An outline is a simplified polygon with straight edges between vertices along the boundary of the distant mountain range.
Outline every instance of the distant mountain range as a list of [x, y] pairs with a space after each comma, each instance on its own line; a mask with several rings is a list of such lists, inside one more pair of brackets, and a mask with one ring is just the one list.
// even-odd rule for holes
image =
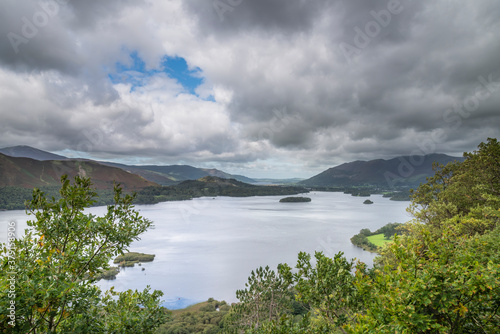
[[[228, 179], [232, 178], [245, 183], [256, 183], [254, 179], [239, 175], [232, 175], [216, 169], [204, 169], [186, 165], [157, 166], [155, 165], [142, 166], [128, 165], [116, 163], [89, 160], [87, 159], [70, 159], [64, 156], [58, 155], [28, 146], [14, 146], [0, 149], [0, 153], [12, 157], [17, 157], [28, 158], [41, 161], [58, 160], [63, 160], [85, 162], [103, 165], [104, 166], [118, 168], [129, 173], [135, 174], [153, 183], [161, 185], [172, 185], [187, 180], [194, 180], [208, 176], [215, 176]], [[30, 184], [29, 182], [24, 184]], [[36, 186], [40, 186], [38, 183]]]
[[433, 162], [445, 165], [452, 161], [463, 161], [464, 158], [450, 156], [443, 154], [432, 154], [423, 156], [403, 156], [388, 160], [384, 160], [380, 159], [367, 161], [356, 161], [343, 164], [329, 169], [321, 173], [306, 180], [298, 183], [305, 186], [340, 187], [375, 186], [391, 188], [396, 187], [415, 187], [426, 181], [426, 178], [435, 175], [432, 166]]
[[[115, 179], [131, 189], [136, 189], [150, 185], [172, 185], [189, 180], [196, 180], [210, 176], [226, 179], [234, 179], [245, 183], [276, 184], [276, 180], [264, 179], [255, 180], [241, 175], [232, 175], [216, 169], [204, 169], [186, 165], [176, 165], [162, 166], [150, 165], [144, 166], [130, 165], [82, 159], [72, 159], [27, 146], [17, 146], [0, 149], [0, 186], [12, 185], [30, 188], [46, 185], [58, 185], [61, 171], [66, 171], [71, 177], [78, 174], [90, 176], [97, 187], [109, 187]], [[443, 154], [431, 154], [424, 156], [403, 156], [388, 160], [355, 161], [336, 166], [306, 180], [295, 179], [281, 180], [283, 184], [295, 184], [307, 187], [353, 187], [366, 186], [387, 188], [400, 187], [415, 187], [434, 174], [432, 167], [433, 162], [444, 164], [455, 160], [464, 161], [462, 157], [454, 157]]]
[[[226, 176], [230, 175], [217, 170], [204, 170], [189, 166], [121, 166], [122, 168], [106, 165], [95, 161], [82, 159], [48, 160], [41, 161], [30, 158], [8, 156], [0, 153], [0, 210], [26, 209], [26, 205], [32, 198], [32, 188], [40, 188], [50, 198], [59, 199], [60, 177], [67, 174], [71, 181], [75, 176], [89, 177], [97, 193], [95, 205], [107, 205], [113, 203], [113, 194], [111, 190], [118, 182], [126, 192], [136, 192], [135, 204], [153, 204], [166, 201], [181, 200], [186, 200], [204, 196], [229, 196], [236, 197], [282, 195], [289, 195], [302, 193], [307, 191], [304, 187], [292, 186], [259, 186], [239, 181], [232, 178], [222, 178], [211, 174]], [[182, 178], [190, 178], [203, 177], [196, 179], [186, 179], [178, 182], [174, 185], [162, 187], [138, 174], [139, 172], [149, 176], [153, 176], [164, 180], [168, 179], [167, 175], [176, 181]], [[22, 149], [29, 154], [35, 151]], [[40, 157], [40, 152], [35, 153]]]

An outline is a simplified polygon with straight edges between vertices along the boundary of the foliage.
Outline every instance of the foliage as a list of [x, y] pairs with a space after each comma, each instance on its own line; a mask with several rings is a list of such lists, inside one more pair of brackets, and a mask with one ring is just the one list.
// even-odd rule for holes
[[383, 197], [388, 197], [391, 199], [389, 200], [398, 201], [411, 201], [410, 194], [411, 189], [405, 188], [404, 188], [398, 191], [394, 191], [383, 194]]
[[[413, 221], [400, 226], [391, 224], [373, 233], [383, 233], [388, 237], [397, 232], [393, 241], [381, 249], [374, 268], [370, 269], [358, 262], [352, 275], [353, 265], [338, 253], [332, 260], [317, 252], [314, 267], [309, 255], [300, 252], [297, 266], [298, 272], [291, 276], [298, 297], [310, 306], [310, 312], [299, 321], [295, 321], [287, 313], [272, 321], [267, 321], [249, 333], [320, 333], [333, 332], [335, 327], [345, 333], [497, 333], [500, 325], [500, 145], [496, 139], [488, 139], [488, 143], [481, 143], [478, 150], [464, 155], [466, 159], [463, 163], [454, 162], [438, 168], [435, 176], [430, 178], [414, 192], [409, 210], [416, 217]], [[372, 234], [370, 230], [364, 229], [355, 237], [362, 239]]]
[[378, 261], [380, 265], [372, 276], [359, 273], [356, 286], [366, 297], [366, 313], [359, 317], [359, 323], [350, 325], [353, 332], [378, 332], [382, 333], [405, 332], [464, 333], [494, 333], [500, 326], [500, 263], [498, 255], [500, 248], [499, 230], [500, 204], [500, 145], [496, 139], [488, 139], [487, 143], [480, 144], [478, 151], [464, 154], [466, 160], [462, 163], [452, 163], [437, 170], [436, 175], [414, 192], [410, 211], [415, 217], [415, 222], [405, 225], [405, 233], [394, 241], [389, 247], [382, 251], [382, 256]]
[[[122, 196], [121, 188], [115, 187], [114, 204], [108, 206], [106, 215], [100, 217], [85, 213], [84, 209], [93, 203], [96, 196], [89, 179], [76, 177], [72, 185], [65, 175], [61, 179], [60, 199], [48, 199], [42, 191], [35, 189], [28, 207], [29, 213], [36, 219], [28, 221], [29, 229], [22, 238], [10, 240], [9, 249], [5, 244], [0, 251], [2, 272], [0, 279], [1, 290], [5, 292], [11, 278], [10, 272], [15, 272], [15, 291], [14, 295], [0, 294], [0, 331], [27, 333], [56, 333], [75, 332], [88, 333], [131, 332], [135, 331], [147, 333], [165, 318], [158, 305], [161, 292], [126, 292], [117, 295], [117, 300], [102, 295], [99, 289], [92, 284], [101, 272], [109, 268], [108, 264], [111, 258], [122, 252], [145, 231], [151, 226], [151, 222], [143, 218], [133, 209], [132, 196]], [[13, 300], [15, 304], [15, 328], [6, 318], [6, 310]], [[143, 318], [151, 319], [146, 322], [142, 321]], [[120, 314], [114, 313], [120, 309]]]
[[355, 312], [360, 306], [360, 300], [354, 285], [354, 279], [350, 272], [354, 269], [353, 261], [347, 261], [342, 252], [335, 255], [333, 259], [325, 256], [322, 252], [315, 252], [315, 268], [311, 263], [311, 255], [301, 252], [298, 257], [298, 261], [296, 267], [299, 271], [294, 275], [295, 288], [297, 292], [298, 299], [309, 305], [324, 323], [325, 328], [332, 330], [336, 328], [341, 330], [345, 324], [354, 320], [356, 316]]
[[452, 163], [437, 170], [435, 176], [430, 179], [411, 195], [413, 200], [409, 210], [415, 216], [417, 220], [428, 225], [438, 233], [442, 226], [456, 220], [456, 227], [460, 233], [472, 236], [477, 233], [482, 234], [493, 229], [500, 221], [500, 216], [498, 212], [500, 208], [500, 143], [495, 139], [489, 138], [487, 143], [480, 143], [478, 151], [463, 154], [466, 159], [463, 163]]
[[500, 322], [497, 312], [500, 305], [500, 266], [483, 253], [483, 260], [477, 258], [478, 246], [490, 248], [498, 252], [500, 248], [498, 240], [486, 244], [482, 237], [469, 238], [455, 235], [452, 230], [443, 230], [443, 235], [439, 238], [434, 238], [425, 225], [413, 225], [414, 233], [419, 233], [419, 239], [412, 236], [397, 237], [385, 252], [392, 256], [385, 266], [378, 268], [373, 276], [358, 271], [356, 287], [364, 297], [366, 313], [360, 314], [358, 324], [350, 324], [350, 329], [356, 333], [372, 332], [383, 333], [405, 332], [412, 333], [434, 332], [439, 333], [493, 333], [493, 328], [499, 328]]
[[293, 294], [290, 288], [291, 282], [290, 267], [279, 265], [277, 271], [271, 270], [268, 266], [264, 268], [260, 267], [252, 271], [245, 289], [236, 291], [236, 295], [241, 303], [234, 305], [232, 311], [225, 320], [225, 327], [227, 332], [235, 332], [241, 329], [254, 328], [258, 328], [260, 324], [266, 321], [273, 321], [277, 320], [285, 313], [290, 314], [293, 310]]
[[[8, 186], [0, 188], [0, 210], [25, 210], [32, 197], [33, 190], [31, 189], [20, 187]], [[114, 190], [99, 189], [94, 191], [98, 195], [93, 199], [93, 203], [88, 205], [95, 206], [100, 206], [112, 204], [114, 203]], [[60, 187], [47, 186], [38, 188], [49, 198], [53, 197], [58, 200], [61, 199]]]
[[32, 195], [32, 191], [33, 190], [19, 187], [7, 186], [9, 187], [4, 187], [0, 188], [0, 209], [5, 210], [21, 210], [26, 208], [24, 203], [30, 199]]

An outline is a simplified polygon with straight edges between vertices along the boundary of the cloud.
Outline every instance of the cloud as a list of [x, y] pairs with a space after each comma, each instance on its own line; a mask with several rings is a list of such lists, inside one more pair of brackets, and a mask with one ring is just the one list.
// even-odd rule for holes
[[[460, 2], [392, 0], [362, 1], [245, 0], [129, 1], [4, 1], [0, 5], [0, 114], [3, 134], [0, 146], [27, 144], [50, 150], [86, 151], [91, 156], [157, 162], [228, 166], [235, 171], [248, 171], [249, 166], [290, 174], [290, 166], [297, 165], [300, 176], [309, 176], [333, 165], [356, 159], [387, 158], [416, 151], [453, 153], [472, 150], [488, 136], [496, 136], [500, 123], [498, 91], [500, 87], [500, 42], [498, 38], [500, 7], [495, 0], [469, 0]], [[162, 71], [165, 59], [184, 59], [187, 70]], [[23, 26], [28, 20], [37, 30], [29, 39], [23, 35]], [[14, 48], [11, 32], [26, 39]], [[134, 68], [132, 53], [144, 62], [141, 68]], [[192, 73], [199, 77], [195, 83], [186, 81]], [[57, 3], [57, 13], [44, 10]]]

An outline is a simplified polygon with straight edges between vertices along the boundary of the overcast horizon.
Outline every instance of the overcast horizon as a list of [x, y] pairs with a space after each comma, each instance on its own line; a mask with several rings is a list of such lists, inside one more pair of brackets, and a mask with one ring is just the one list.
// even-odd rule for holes
[[479, 143], [500, 133], [500, 2], [492, 0], [439, 1], [384, 0], [335, 1], [271, 0], [108, 0], [32, 0], [18, 1], [4, 0], [0, 7], [0, 147], [27, 145], [62, 155], [133, 164], [187, 164], [202, 168], [214, 168], [255, 178], [307, 178], [345, 162], [437, 153], [460, 156], [464, 151], [474, 151]]

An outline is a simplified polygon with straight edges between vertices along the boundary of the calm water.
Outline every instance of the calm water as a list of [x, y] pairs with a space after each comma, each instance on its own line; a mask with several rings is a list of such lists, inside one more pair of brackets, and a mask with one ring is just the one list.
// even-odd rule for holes
[[[165, 307], [174, 308], [211, 298], [236, 302], [235, 291], [243, 287], [252, 269], [268, 265], [273, 268], [285, 262], [294, 267], [299, 251], [312, 253], [316, 250], [331, 256], [340, 251], [344, 252], [347, 258], [357, 258], [371, 265], [374, 255], [353, 246], [349, 239], [363, 228], [375, 230], [390, 222], [404, 222], [410, 219], [405, 210], [410, 202], [394, 202], [380, 196], [371, 196], [372, 205], [361, 204], [366, 198], [354, 197], [340, 193], [315, 192], [306, 195], [312, 198], [311, 203], [279, 203], [280, 196], [240, 198], [221, 197], [196, 199], [191, 201], [161, 203], [154, 205], [136, 206], [142, 215], [155, 222], [155, 227], [141, 236], [141, 240], [133, 244], [129, 250], [155, 254], [154, 262], [122, 270], [115, 281], [100, 281], [98, 285], [105, 289], [115, 286], [117, 290], [142, 289], [149, 285], [164, 292]], [[8, 222], [14, 220], [18, 222], [18, 231], [24, 230], [27, 218], [23, 211], [0, 212], [0, 240], [4, 241]], [[98, 214], [104, 212], [104, 206], [88, 210]]]

